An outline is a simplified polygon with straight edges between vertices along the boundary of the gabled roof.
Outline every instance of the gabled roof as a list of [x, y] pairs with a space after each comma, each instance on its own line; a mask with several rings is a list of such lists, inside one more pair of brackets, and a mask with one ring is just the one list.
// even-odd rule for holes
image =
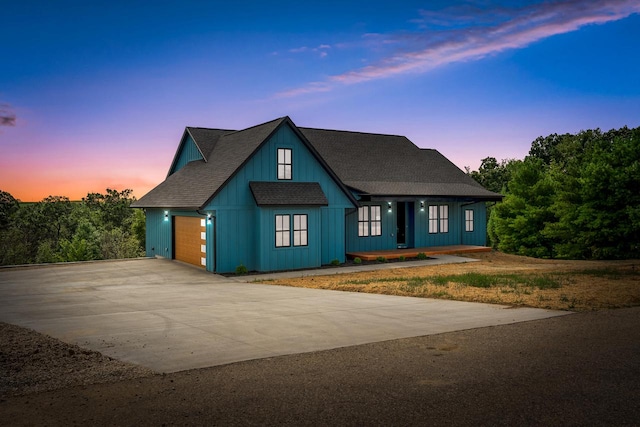
[[213, 129], [194, 127], [187, 127], [186, 131], [191, 135], [193, 140], [198, 147], [206, 162], [208, 160], [210, 155], [221, 136], [234, 132], [233, 130]]
[[[284, 122], [285, 118], [281, 118], [240, 131], [233, 131], [224, 133], [214, 142], [197, 143], [199, 147], [208, 148], [209, 152], [205, 159], [191, 162], [176, 172], [170, 175], [160, 184], [132, 205], [134, 207], [157, 207], [199, 209], [205, 206], [234, 174], [251, 156], [264, 141]], [[191, 132], [192, 137], [201, 136], [205, 133]]]
[[[145, 207], [199, 209], [207, 205], [227, 183], [280, 126], [288, 124], [350, 199], [357, 204], [348, 188], [366, 198], [411, 196], [420, 197], [450, 197], [480, 200], [500, 200], [502, 196], [487, 190], [463, 172], [436, 150], [420, 149], [405, 137], [400, 136], [296, 127], [288, 117], [284, 117], [240, 131], [187, 127], [185, 131], [168, 176], [164, 181], [131, 206], [140, 208]], [[186, 135], [191, 135], [204, 159], [190, 162], [176, 172], [171, 173], [186, 139]], [[253, 183], [252, 192], [256, 187], [261, 204], [272, 197], [271, 202], [282, 203], [284, 195], [294, 196], [290, 192], [291, 186], [280, 190], [280, 196], [274, 196], [274, 186], [262, 187]]]
[[253, 181], [249, 183], [251, 191], [258, 206], [327, 206], [329, 203], [319, 183], [315, 182], [275, 182]]
[[405, 137], [400, 136], [305, 128], [299, 128], [301, 132], [312, 144], [346, 186], [363, 195], [374, 197], [396, 197], [409, 196], [469, 198], [485, 200], [500, 200], [501, 196], [486, 189], [466, 174], [436, 150], [419, 148]]
[[186, 127], [169, 169], [167, 176], [171, 175], [174, 171], [180, 155], [187, 140], [187, 136], [191, 136], [198, 150], [206, 162], [216, 143], [222, 135], [235, 131], [216, 129], [211, 129], [192, 127]]

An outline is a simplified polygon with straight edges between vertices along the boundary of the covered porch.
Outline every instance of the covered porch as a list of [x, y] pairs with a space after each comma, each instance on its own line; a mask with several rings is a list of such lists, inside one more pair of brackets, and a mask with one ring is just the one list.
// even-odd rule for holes
[[360, 252], [347, 252], [347, 258], [353, 259], [357, 257], [364, 261], [374, 261], [380, 257], [388, 259], [397, 259], [403, 256], [406, 258], [415, 258], [419, 253], [423, 253], [428, 257], [437, 255], [448, 254], [459, 254], [468, 253], [489, 252], [492, 250], [490, 247], [469, 245], [449, 245], [445, 246], [438, 246], [414, 248], [410, 248], [383, 250]]

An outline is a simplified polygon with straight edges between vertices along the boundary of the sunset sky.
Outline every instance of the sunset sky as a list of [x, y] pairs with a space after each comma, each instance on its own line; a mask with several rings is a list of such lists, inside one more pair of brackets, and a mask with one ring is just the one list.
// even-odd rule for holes
[[23, 201], [36, 201], [53, 194], [78, 200], [90, 192], [130, 188], [138, 198], [164, 179], [185, 126], [241, 129], [287, 115], [299, 126], [405, 135], [419, 146], [437, 149], [459, 166], [477, 169], [483, 157], [524, 158], [535, 137], [584, 130], [640, 126], [640, 0], [496, 1], [241, 1], [21, 1], [2, 3], [0, 15], [0, 189]]

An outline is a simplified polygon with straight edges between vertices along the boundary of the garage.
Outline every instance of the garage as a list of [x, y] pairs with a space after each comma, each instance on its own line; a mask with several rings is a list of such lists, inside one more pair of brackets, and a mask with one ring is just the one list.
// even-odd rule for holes
[[205, 219], [196, 217], [174, 216], [174, 259], [205, 268], [206, 266], [206, 236]]

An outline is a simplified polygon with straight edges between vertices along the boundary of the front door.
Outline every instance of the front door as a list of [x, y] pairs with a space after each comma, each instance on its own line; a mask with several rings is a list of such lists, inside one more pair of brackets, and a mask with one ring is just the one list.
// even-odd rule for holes
[[414, 202], [397, 202], [396, 214], [397, 234], [397, 248], [412, 248], [414, 245], [414, 237], [413, 233], [414, 225]]
[[396, 216], [397, 222], [397, 248], [407, 248], [406, 235], [407, 228], [406, 207], [406, 202], [397, 202]]

